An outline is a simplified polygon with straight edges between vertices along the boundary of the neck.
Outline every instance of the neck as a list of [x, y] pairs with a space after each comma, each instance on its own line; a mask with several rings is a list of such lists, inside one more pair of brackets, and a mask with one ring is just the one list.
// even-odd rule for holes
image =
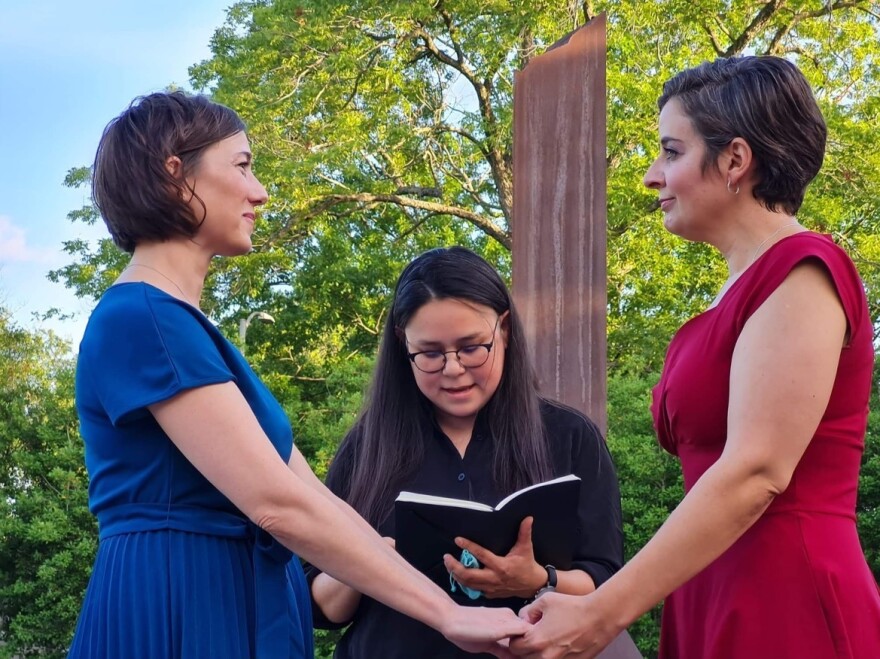
[[437, 420], [439, 427], [450, 440], [462, 456], [463, 456], [472, 437], [475, 423], [475, 418], [471, 417], [454, 417], [449, 415], [437, 413]]
[[129, 280], [141, 280], [158, 286], [175, 297], [183, 296], [183, 300], [198, 308], [207, 274], [209, 262], [199, 258], [183, 244], [174, 241], [137, 245], [125, 273]]
[[767, 212], [751, 222], [739, 223], [726, 249], [721, 250], [728, 265], [729, 274], [733, 278], [737, 277], [748, 268], [763, 254], [778, 241], [802, 230], [796, 218], [788, 215]]

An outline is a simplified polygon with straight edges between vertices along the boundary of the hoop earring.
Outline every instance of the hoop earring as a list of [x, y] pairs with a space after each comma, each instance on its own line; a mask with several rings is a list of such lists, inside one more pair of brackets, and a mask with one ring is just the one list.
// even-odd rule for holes
[[740, 191], [740, 187], [738, 184], [735, 190], [731, 190], [731, 183], [729, 178], [727, 181], [727, 191], [735, 195], [738, 195]]

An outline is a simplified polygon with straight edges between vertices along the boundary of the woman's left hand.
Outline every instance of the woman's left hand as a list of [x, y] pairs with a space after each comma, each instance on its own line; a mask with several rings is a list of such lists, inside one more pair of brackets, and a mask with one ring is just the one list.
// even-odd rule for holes
[[477, 544], [463, 538], [456, 538], [456, 545], [467, 550], [480, 562], [481, 568], [468, 568], [449, 554], [444, 556], [445, 567], [459, 584], [480, 591], [488, 598], [503, 598], [512, 597], [531, 598], [547, 582], [547, 572], [535, 559], [531, 535], [532, 531], [533, 518], [527, 517], [521, 523], [517, 540], [506, 556], [499, 556]]

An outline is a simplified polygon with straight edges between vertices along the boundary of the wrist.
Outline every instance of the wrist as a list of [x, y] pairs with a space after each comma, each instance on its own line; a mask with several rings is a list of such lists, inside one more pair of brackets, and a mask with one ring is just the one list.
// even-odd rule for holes
[[447, 598], [448, 602], [444, 603], [439, 617], [435, 617], [424, 623], [435, 628], [441, 634], [449, 640], [451, 634], [459, 623], [456, 617], [459, 611], [463, 608], [451, 599]]
[[544, 576], [545, 576], [544, 581], [534, 594], [535, 599], [548, 592], [552, 592], [556, 590], [558, 581], [557, 569], [552, 565], [548, 565], [543, 566]]
[[[592, 603], [592, 613], [599, 612], [603, 626], [618, 633], [626, 629], [638, 619], [640, 615], [635, 613], [631, 605], [633, 598], [620, 589], [617, 583], [608, 582], [582, 598]], [[611, 584], [611, 588], [605, 587]]]

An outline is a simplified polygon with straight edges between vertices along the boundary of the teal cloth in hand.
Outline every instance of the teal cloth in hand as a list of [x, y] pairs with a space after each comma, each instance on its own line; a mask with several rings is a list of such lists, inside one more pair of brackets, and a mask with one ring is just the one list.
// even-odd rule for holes
[[[475, 600], [482, 596], [482, 592], [465, 586], [455, 581], [454, 577], [450, 572], [450, 588], [451, 592], [455, 592], [457, 587], [461, 589], [471, 600]], [[467, 549], [463, 549], [461, 555], [460, 562], [467, 568], [479, 568], [481, 567], [478, 561]]]

